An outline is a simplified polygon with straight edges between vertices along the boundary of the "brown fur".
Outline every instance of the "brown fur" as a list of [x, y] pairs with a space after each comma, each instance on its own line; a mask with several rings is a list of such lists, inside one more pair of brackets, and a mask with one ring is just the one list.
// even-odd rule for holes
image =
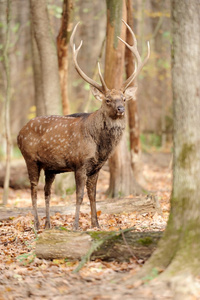
[[78, 230], [80, 206], [83, 200], [84, 186], [86, 186], [91, 207], [91, 223], [93, 227], [99, 226], [96, 211], [96, 185], [99, 171], [119, 142], [125, 128], [125, 97], [121, 91], [111, 90], [104, 95], [98, 91], [96, 91], [102, 98], [102, 105], [100, 109], [95, 112], [88, 114], [83, 113], [66, 116], [45, 116], [37, 117], [29, 121], [20, 131], [17, 139], [19, 147], [26, 162], [31, 186], [31, 192], [34, 217], [34, 224], [36, 229], [40, 228], [37, 210], [37, 186], [41, 169], [44, 169], [45, 175], [45, 182], [46, 222], [45, 227], [49, 229], [50, 225], [49, 207], [51, 186], [57, 173], [75, 171], [76, 189], [76, 208], [74, 228]]

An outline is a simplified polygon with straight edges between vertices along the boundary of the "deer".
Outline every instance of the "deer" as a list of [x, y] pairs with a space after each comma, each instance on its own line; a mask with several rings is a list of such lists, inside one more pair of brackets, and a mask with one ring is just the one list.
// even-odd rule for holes
[[91, 215], [91, 227], [99, 227], [96, 208], [96, 189], [99, 172], [102, 167], [111, 155], [121, 139], [125, 128], [125, 103], [136, 95], [137, 86], [130, 87], [130, 85], [138, 75], [150, 56], [150, 49], [149, 42], [147, 42], [147, 54], [143, 61], [142, 61], [138, 51], [136, 38], [130, 26], [123, 19], [122, 21], [130, 32], [133, 38], [133, 46], [129, 45], [125, 41], [118, 37], [131, 51], [135, 57], [135, 70], [119, 89], [109, 89], [106, 85], [98, 62], [98, 71], [101, 84], [88, 77], [80, 67], [77, 61], [77, 57], [82, 44], [82, 40], [78, 47], [75, 46], [74, 39], [79, 23], [76, 24], [71, 35], [70, 42], [75, 67], [80, 76], [90, 85], [93, 94], [96, 99], [101, 101], [101, 107], [97, 110], [91, 113], [78, 113], [60, 116], [62, 115], [39, 116], [32, 119], [20, 130], [17, 139], [18, 146], [25, 160], [30, 181], [31, 195], [35, 229], [38, 230], [40, 226], [37, 208], [37, 188], [41, 170], [44, 169], [45, 179], [44, 191], [46, 216], [45, 228], [50, 228], [50, 207], [51, 187], [57, 173], [74, 172], [75, 176], [76, 192], [76, 200], [75, 217], [73, 225], [73, 230], [78, 230], [79, 226], [79, 216], [81, 204], [83, 200], [85, 185], [90, 203]]

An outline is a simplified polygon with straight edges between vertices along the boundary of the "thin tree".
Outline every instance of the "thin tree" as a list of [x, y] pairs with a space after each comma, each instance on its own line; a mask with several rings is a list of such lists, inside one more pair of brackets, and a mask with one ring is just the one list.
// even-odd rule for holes
[[30, 0], [31, 9], [32, 25], [33, 35], [35, 39], [37, 47], [39, 60], [40, 64], [40, 78], [41, 78], [40, 82], [35, 82], [35, 84], [40, 84], [44, 103], [45, 110], [45, 114], [49, 115], [54, 114], [61, 114], [61, 93], [59, 75], [58, 63], [57, 52], [55, 42], [51, 33], [48, 15], [47, 6], [46, 0]]
[[200, 75], [199, 71], [200, 65], [200, 6], [200, 2], [196, 0], [186, 1], [172, 0], [172, 35], [173, 39], [172, 58], [173, 98], [174, 118], [174, 139], [173, 162], [173, 188], [171, 198], [171, 209], [167, 227], [157, 249], [143, 270], [143, 275], [155, 268], [164, 270], [163, 277], [174, 281], [177, 275], [180, 282], [199, 274], [200, 266], [200, 209], [200, 192], [199, 185], [200, 163], [200, 139], [199, 135], [200, 121]]
[[68, 90], [68, 44], [71, 33], [72, 25], [73, 0], [64, 0], [63, 3], [63, 10], [61, 22], [61, 25], [59, 33], [57, 37], [57, 49], [58, 53], [59, 71], [61, 88], [62, 100], [63, 114], [65, 115], [69, 114]]
[[[135, 179], [140, 181], [138, 182], [140, 182], [145, 179], [142, 178], [141, 163], [141, 154], [140, 137], [139, 120], [138, 107], [136, 99], [133, 99], [128, 102], [128, 114], [129, 134], [130, 146], [131, 164], [133, 172], [135, 176]], [[125, 61], [126, 77], [128, 78], [133, 72], [135, 67], [134, 62], [134, 57], [132, 52], [126, 47], [125, 52]], [[132, 28], [134, 28], [133, 15], [133, 9], [132, 0], [126, 0], [127, 18], [127, 24]], [[126, 33], [126, 39], [127, 43], [131, 45], [133, 42], [133, 40], [129, 30], [127, 30]], [[134, 86], [137, 82], [133, 81], [130, 86]]]
[[32, 61], [33, 70], [34, 86], [34, 90], [35, 100], [36, 112], [37, 116], [41, 116], [46, 114], [46, 105], [44, 99], [44, 94], [42, 82], [42, 78], [41, 65], [39, 53], [36, 41], [34, 34], [33, 25], [32, 21], [31, 23], [31, 37]]
[[8, 52], [9, 50], [10, 37], [11, 17], [11, 0], [7, 0], [7, 25], [5, 43], [3, 51], [3, 63], [5, 71], [6, 77], [6, 92], [4, 106], [4, 121], [5, 127], [6, 149], [6, 167], [4, 183], [3, 202], [4, 205], [8, 204], [7, 203], [9, 191], [10, 170], [11, 152], [11, 141], [10, 120], [10, 106], [11, 92], [10, 71], [10, 65]]
[[[124, 26], [122, 27], [121, 19], [127, 20], [127, 16], [126, 5], [125, 0], [107, 0], [107, 32], [106, 47], [105, 70], [105, 80], [108, 88], [117, 88], [122, 85], [124, 69], [124, 65], [125, 49], [123, 44], [118, 40], [117, 36], [121, 36], [126, 41], [126, 31]], [[141, 193], [141, 189], [134, 179], [134, 177], [131, 166], [130, 156], [130, 152], [128, 151], [126, 135], [124, 135], [122, 140], [116, 150], [112, 156], [109, 161], [110, 175], [110, 181], [108, 193], [110, 197], [117, 197], [123, 195], [128, 195], [132, 194]]]

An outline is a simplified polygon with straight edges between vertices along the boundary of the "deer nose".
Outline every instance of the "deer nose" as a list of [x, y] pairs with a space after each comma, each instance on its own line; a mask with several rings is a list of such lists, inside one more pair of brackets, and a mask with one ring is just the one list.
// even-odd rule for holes
[[119, 113], [123, 113], [125, 110], [124, 106], [118, 106], [117, 109]]

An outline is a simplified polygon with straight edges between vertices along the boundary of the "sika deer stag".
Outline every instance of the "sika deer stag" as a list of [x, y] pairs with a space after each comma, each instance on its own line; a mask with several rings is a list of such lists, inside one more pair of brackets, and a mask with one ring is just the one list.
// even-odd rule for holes
[[79, 214], [84, 192], [84, 186], [86, 186], [91, 208], [91, 223], [92, 227], [99, 227], [96, 211], [96, 187], [99, 171], [119, 142], [125, 128], [125, 102], [136, 92], [136, 87], [129, 87], [131, 83], [136, 77], [148, 59], [150, 54], [150, 49], [148, 43], [148, 54], [142, 63], [137, 48], [137, 44], [135, 36], [130, 27], [123, 21], [132, 35], [135, 44], [131, 46], [119, 38], [132, 52], [135, 56], [135, 71], [124, 83], [120, 89], [108, 89], [101, 73], [99, 65], [98, 66], [101, 85], [88, 77], [80, 68], [77, 61], [77, 56], [82, 44], [76, 49], [74, 42], [73, 43], [78, 24], [74, 28], [70, 41], [73, 51], [73, 58], [76, 70], [84, 80], [90, 84], [95, 98], [102, 101], [101, 108], [92, 113], [80, 113], [64, 116], [56, 116], [58, 115], [36, 117], [28, 122], [20, 131], [17, 139], [19, 147], [26, 162], [31, 186], [31, 194], [34, 217], [34, 225], [37, 230], [39, 227], [39, 222], [37, 208], [37, 187], [41, 169], [44, 169], [45, 177], [45, 185], [44, 189], [46, 209], [46, 219], [45, 228], [50, 228], [50, 216], [49, 207], [51, 190], [51, 186], [54, 180], [56, 174], [64, 172], [74, 172], [76, 184], [76, 206], [75, 219], [73, 228], [78, 230], [79, 224]]

